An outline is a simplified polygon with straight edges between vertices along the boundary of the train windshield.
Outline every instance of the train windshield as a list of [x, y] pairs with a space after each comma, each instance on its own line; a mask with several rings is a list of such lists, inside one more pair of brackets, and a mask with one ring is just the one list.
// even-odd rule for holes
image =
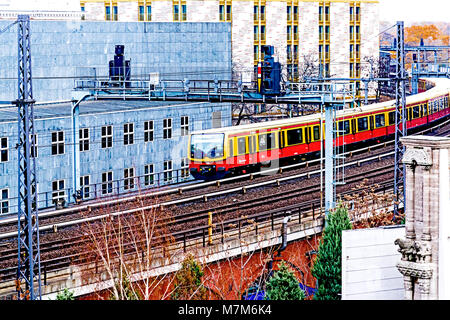
[[212, 159], [217, 158], [222, 158], [224, 153], [223, 154], [224, 146], [224, 134], [193, 134], [191, 137], [191, 158], [201, 159], [207, 157]]

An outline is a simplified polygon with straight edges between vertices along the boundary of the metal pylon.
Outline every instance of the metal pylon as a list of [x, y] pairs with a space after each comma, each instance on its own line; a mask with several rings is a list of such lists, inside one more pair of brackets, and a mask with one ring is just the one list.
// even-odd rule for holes
[[406, 77], [404, 63], [405, 63], [404, 44], [404, 24], [402, 20], [397, 23], [396, 59], [396, 68], [395, 87], [396, 91], [395, 118], [395, 156], [394, 189], [394, 195], [395, 199], [394, 204], [394, 214], [393, 219], [395, 220], [399, 213], [399, 208], [402, 203], [403, 205], [405, 211], [405, 168], [401, 163], [405, 151], [405, 147], [400, 145], [400, 138], [401, 138], [407, 135], [406, 121], [406, 114], [405, 81]]
[[25, 15], [18, 15], [18, 98], [15, 102], [18, 108], [18, 197], [18, 257], [17, 280], [16, 288], [19, 300], [29, 299], [33, 300], [41, 298], [41, 284], [40, 261], [39, 238], [38, 215], [35, 160], [31, 152], [35, 145], [33, 104], [34, 105], [32, 90], [31, 62], [30, 45], [30, 23], [29, 16]]

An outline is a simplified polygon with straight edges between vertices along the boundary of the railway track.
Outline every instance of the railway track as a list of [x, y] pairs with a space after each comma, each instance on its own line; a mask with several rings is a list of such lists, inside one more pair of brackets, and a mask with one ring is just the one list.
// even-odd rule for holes
[[[321, 199], [316, 196], [320, 193], [320, 187], [317, 182], [321, 170], [310, 164], [319, 160], [313, 160], [308, 162], [293, 165], [282, 168], [281, 172], [302, 166], [305, 172], [289, 171], [288, 175], [275, 178], [266, 176], [256, 182], [255, 175], [248, 174], [246, 178], [239, 177], [227, 178], [231, 180], [242, 180], [247, 186], [239, 186], [231, 185], [221, 190], [197, 195], [187, 195], [185, 191], [174, 191], [181, 198], [154, 205], [108, 213], [107, 215], [94, 216], [56, 223], [50, 220], [39, 229], [43, 234], [41, 238], [41, 263], [45, 272], [67, 267], [71, 264], [80, 262], [80, 251], [74, 252], [74, 247], [81, 247], [86, 243], [73, 226], [88, 221], [95, 221], [107, 216], [122, 215], [140, 210], [145, 210], [160, 206], [170, 207], [183, 206], [174, 217], [173, 221], [160, 221], [170, 225], [174, 238], [185, 243], [190, 239], [203, 236], [204, 243], [207, 226], [208, 213], [212, 210], [215, 219], [222, 220], [222, 227], [214, 231], [222, 234], [231, 228], [226, 226], [237, 224], [239, 230], [247, 224], [249, 219], [259, 222], [271, 219], [273, 225], [274, 219], [294, 211], [298, 211], [299, 220], [306, 217], [304, 213], [307, 209], [313, 219], [321, 204]], [[346, 163], [348, 167], [358, 167], [364, 163], [372, 163], [385, 159], [381, 166], [385, 169], [375, 168], [347, 176], [348, 187], [365, 179], [392, 180], [393, 171], [391, 167], [386, 167], [392, 152], [374, 154], [374, 150], [386, 148], [388, 143], [361, 149], [372, 152], [371, 157]], [[17, 231], [8, 231], [0, 234], [3, 241], [0, 245], [0, 260], [3, 264], [0, 268], [0, 282], [15, 276], [16, 270], [14, 266], [17, 259], [17, 244], [11, 240], [17, 236]], [[214, 198], [219, 200], [227, 195], [235, 193], [247, 195], [263, 190], [265, 186], [276, 185], [280, 190], [283, 184], [290, 190], [284, 190], [271, 194], [244, 200], [237, 200], [233, 203], [218, 205], [209, 200]], [[206, 201], [214, 206], [215, 210], [210, 207], [200, 208], [197, 203], [195, 210], [185, 212], [189, 203], [199, 201], [206, 205]], [[316, 185], [304, 185], [292, 188], [287, 185], [293, 185], [300, 180], [312, 181], [314, 176]], [[225, 185], [228, 181], [207, 183], [208, 187], [218, 188]], [[446, 123], [437, 134], [442, 135], [448, 135], [450, 128]], [[382, 183], [383, 192], [392, 185], [391, 181]], [[64, 215], [65, 210], [61, 210], [52, 217]], [[134, 200], [143, 200], [149, 196], [137, 196]], [[248, 179], [252, 177], [256, 183], [248, 185]], [[275, 203], [283, 208], [269, 209]], [[7, 224], [4, 219], [0, 227], [4, 228]], [[293, 204], [288, 202], [293, 200], [300, 203]], [[64, 227], [72, 227], [61, 232]], [[359, 151], [352, 151], [352, 156]], [[117, 205], [114, 201], [110, 206]]]
[[[148, 203], [154, 203], [151, 199], [161, 197], [159, 206], [182, 205], [189, 202], [205, 200], [214, 197], [237, 192], [243, 192], [254, 187], [258, 187], [258, 182], [263, 185], [278, 184], [303, 177], [309, 177], [319, 172], [321, 159], [316, 159], [286, 166], [224, 179], [217, 181], [205, 182], [174, 188], [123, 198], [119, 198], [65, 209], [42, 212], [39, 215], [41, 232], [51, 231], [55, 228], [59, 229], [72, 226], [83, 221], [105, 217], [98, 213], [98, 208], [107, 208], [111, 211], [129, 213], [134, 211], [119, 209], [127, 206], [135, 201], [144, 201], [144, 208], [149, 207]], [[367, 154], [370, 153], [372, 160], [393, 155], [387, 150], [393, 150], [393, 140], [382, 143], [346, 152], [345, 156], [350, 157], [352, 161], [346, 165], [358, 164], [367, 161]], [[12, 217], [0, 220], [0, 240], [16, 236], [13, 232], [17, 232], [17, 217]], [[447, 135], [450, 131], [449, 119], [435, 126], [416, 133], [419, 134], [443, 128], [439, 135]], [[170, 201], [165, 201], [165, 197], [170, 197]], [[253, 183], [248, 186], [249, 180]]]

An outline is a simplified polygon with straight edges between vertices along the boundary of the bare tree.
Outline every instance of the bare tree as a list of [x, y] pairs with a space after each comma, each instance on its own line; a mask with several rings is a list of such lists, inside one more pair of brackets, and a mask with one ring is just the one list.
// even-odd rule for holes
[[87, 267], [83, 273], [83, 278], [92, 282], [106, 285], [102, 289], [109, 293], [109, 297], [116, 300], [139, 299], [167, 299], [170, 295], [172, 279], [168, 275], [152, 276], [151, 271], [156, 266], [160, 267], [170, 263], [171, 258], [167, 249], [173, 240], [168, 229], [167, 223], [171, 218], [170, 212], [160, 208], [142, 209], [143, 205], [142, 200], [137, 200], [135, 204], [128, 204], [128, 208], [142, 208], [127, 214], [116, 215], [109, 213], [107, 209], [103, 209], [104, 217], [99, 221], [89, 221], [84, 224], [83, 231], [87, 245], [81, 254], [84, 258]]

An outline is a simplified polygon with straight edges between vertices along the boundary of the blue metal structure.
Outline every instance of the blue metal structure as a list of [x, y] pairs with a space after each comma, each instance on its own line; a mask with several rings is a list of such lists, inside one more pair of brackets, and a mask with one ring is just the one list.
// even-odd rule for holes
[[281, 65], [279, 62], [275, 62], [274, 55], [274, 47], [265, 45], [261, 46], [261, 50], [264, 57], [264, 61], [258, 63], [258, 93], [269, 95], [280, 95], [281, 91]]
[[15, 103], [18, 109], [18, 176], [18, 254], [17, 287], [18, 299], [29, 299], [33, 300], [41, 298], [41, 285], [39, 235], [39, 227], [38, 218], [36, 172], [35, 159], [31, 156], [31, 152], [34, 147], [34, 124], [32, 80], [31, 67], [30, 38], [30, 21], [29, 16], [19, 14], [18, 19], [18, 98]]
[[400, 204], [404, 207], [406, 203], [405, 198], [405, 166], [403, 166], [401, 162], [406, 148], [400, 144], [400, 138], [401, 138], [407, 135], [406, 121], [406, 104], [405, 83], [406, 79], [405, 64], [404, 31], [404, 24], [402, 20], [397, 23], [396, 59], [395, 93], [396, 100], [395, 107], [395, 136], [394, 177], [394, 196], [396, 200], [394, 203], [394, 214], [393, 219], [395, 220], [399, 213]]

